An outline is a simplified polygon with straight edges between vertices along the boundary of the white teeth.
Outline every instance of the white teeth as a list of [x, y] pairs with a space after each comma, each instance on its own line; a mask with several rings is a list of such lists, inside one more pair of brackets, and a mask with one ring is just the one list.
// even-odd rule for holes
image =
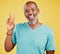
[[33, 15], [30, 15], [29, 18], [32, 19], [33, 17]]

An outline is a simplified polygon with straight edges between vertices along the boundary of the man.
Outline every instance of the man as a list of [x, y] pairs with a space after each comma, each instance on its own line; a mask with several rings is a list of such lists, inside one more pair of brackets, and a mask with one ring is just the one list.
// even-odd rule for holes
[[8, 53], [9, 52], [15, 47], [16, 44], [17, 46], [17, 54], [44, 54], [44, 51], [46, 51], [46, 54], [54, 54], [55, 48], [54, 35], [54, 34], [51, 28], [50, 28], [43, 24], [38, 21], [38, 17], [39, 9], [36, 3], [32, 1], [27, 1], [29, 2], [25, 3], [24, 8], [24, 14], [26, 17], [28, 21], [29, 22], [21, 23], [20, 23], [16, 25], [14, 23], [14, 19], [11, 19], [15, 17], [10, 16], [7, 21], [7, 34], [5, 42], [5, 49]]

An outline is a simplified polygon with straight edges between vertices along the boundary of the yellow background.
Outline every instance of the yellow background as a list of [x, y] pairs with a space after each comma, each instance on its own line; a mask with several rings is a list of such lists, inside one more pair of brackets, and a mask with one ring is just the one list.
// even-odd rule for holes
[[[10, 52], [9, 53], [5, 52], [4, 47], [4, 43], [6, 36], [6, 22], [9, 16], [9, 14], [16, 15], [15, 21], [15, 25], [17, 23], [25, 22], [28, 20], [25, 19], [23, 7], [24, 6], [24, 2], [25, 3], [29, 0], [0, 0], [0, 54], [16, 54], [16, 47]], [[32, 0], [35, 1], [37, 3], [40, 10], [39, 17], [39, 21], [49, 26], [53, 29], [55, 34], [56, 48], [57, 48], [55, 54], [60, 54], [60, 0]]]

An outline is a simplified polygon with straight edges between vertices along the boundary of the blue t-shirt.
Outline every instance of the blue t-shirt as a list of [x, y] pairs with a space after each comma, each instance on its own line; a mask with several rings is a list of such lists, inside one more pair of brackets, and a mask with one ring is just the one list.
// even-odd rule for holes
[[33, 29], [29, 26], [28, 22], [24, 23], [20, 23], [15, 26], [13, 31], [12, 38], [12, 42], [15, 44], [17, 44], [17, 54], [44, 54], [45, 49], [46, 51], [49, 50], [55, 50], [55, 44], [54, 37], [54, 33], [51, 28], [47, 27], [46, 25], [42, 24], [38, 27], [34, 29]]

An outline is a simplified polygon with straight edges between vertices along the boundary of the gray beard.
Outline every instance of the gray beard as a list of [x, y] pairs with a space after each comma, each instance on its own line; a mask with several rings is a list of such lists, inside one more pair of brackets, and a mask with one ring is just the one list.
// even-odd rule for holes
[[33, 20], [28, 22], [28, 23], [33, 25], [36, 24], [36, 23], [38, 19], [37, 17]]

